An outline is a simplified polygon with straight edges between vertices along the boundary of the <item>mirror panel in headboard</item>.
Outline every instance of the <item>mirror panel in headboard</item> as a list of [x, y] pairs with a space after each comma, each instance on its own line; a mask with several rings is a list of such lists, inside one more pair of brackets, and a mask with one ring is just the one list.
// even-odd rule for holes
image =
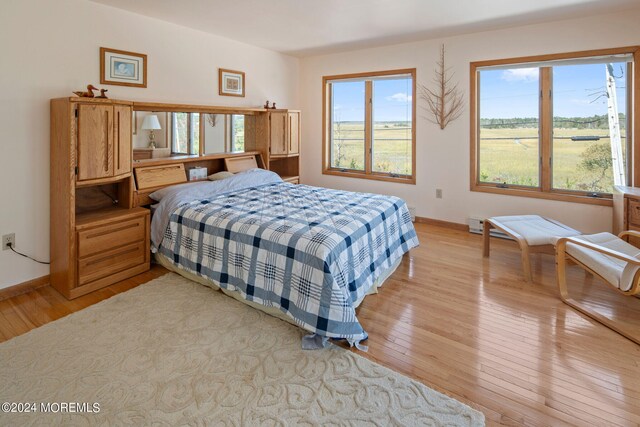
[[213, 154], [238, 153], [253, 151], [262, 151], [265, 156], [268, 144], [264, 131], [257, 131], [266, 126], [267, 115], [265, 110], [261, 108], [220, 107], [180, 104], [146, 103], [138, 102], [134, 104], [133, 121], [133, 145], [134, 161], [141, 162], [162, 158], [174, 158], [180, 156], [208, 156]]

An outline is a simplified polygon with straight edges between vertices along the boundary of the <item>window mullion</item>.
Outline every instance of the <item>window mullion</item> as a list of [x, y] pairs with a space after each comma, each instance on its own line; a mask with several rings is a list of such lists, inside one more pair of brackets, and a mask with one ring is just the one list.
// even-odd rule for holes
[[640, 186], [640, 149], [637, 145], [640, 141], [640, 139], [636, 139], [635, 135], [640, 129], [640, 122], [636, 117], [638, 114], [638, 107], [640, 107], [640, 90], [637, 89], [640, 82], [640, 53], [634, 53], [634, 63], [627, 64], [627, 96], [626, 126], [627, 174], [628, 186]]
[[373, 83], [370, 79], [365, 82], [365, 174], [372, 174], [372, 157], [373, 153], [372, 146], [373, 122], [372, 115], [373, 117], [372, 105]]
[[205, 122], [206, 118], [204, 113], [200, 113], [199, 116], [199, 154], [204, 156], [205, 152], [204, 142]]
[[540, 70], [540, 122], [539, 126], [540, 154], [540, 176], [541, 190], [549, 193], [552, 189], [552, 152], [553, 130], [552, 86], [552, 67], [542, 67]]
[[325, 169], [330, 169], [332, 166], [332, 160], [335, 156], [334, 151], [334, 137], [335, 132], [333, 124], [334, 124], [333, 105], [333, 83], [327, 83], [324, 94], [327, 100], [324, 106], [324, 110], [323, 112], [327, 118], [323, 124], [325, 131], [328, 135], [323, 142], [324, 152], [324, 156], [323, 160]]
[[186, 134], [187, 154], [189, 155], [193, 154], [192, 149], [192, 136], [191, 119], [191, 115], [190, 113], [186, 113]]

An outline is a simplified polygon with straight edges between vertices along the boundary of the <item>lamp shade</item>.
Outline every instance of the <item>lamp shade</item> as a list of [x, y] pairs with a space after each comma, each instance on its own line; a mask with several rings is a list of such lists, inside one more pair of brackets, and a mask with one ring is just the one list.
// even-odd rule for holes
[[157, 115], [153, 114], [144, 117], [142, 124], [141, 129], [146, 130], [154, 130], [161, 129], [160, 123]]

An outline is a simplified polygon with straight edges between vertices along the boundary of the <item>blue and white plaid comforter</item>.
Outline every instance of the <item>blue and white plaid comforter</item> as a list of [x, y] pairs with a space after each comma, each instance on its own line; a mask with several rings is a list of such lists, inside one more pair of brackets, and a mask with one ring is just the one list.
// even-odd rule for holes
[[354, 304], [366, 294], [382, 271], [390, 267], [407, 251], [419, 244], [405, 201], [395, 197], [341, 191], [280, 182], [246, 189], [192, 202], [179, 207], [172, 213], [159, 251], [177, 266], [197, 275], [210, 279], [225, 289], [239, 291], [245, 299], [265, 306], [278, 308], [303, 328], [324, 337], [343, 338], [355, 343], [368, 337], [356, 317]]

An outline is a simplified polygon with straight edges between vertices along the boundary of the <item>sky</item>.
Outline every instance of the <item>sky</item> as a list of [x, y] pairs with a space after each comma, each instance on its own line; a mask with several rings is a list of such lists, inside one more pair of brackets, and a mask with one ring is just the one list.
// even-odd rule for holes
[[[402, 79], [374, 80], [374, 121], [411, 121], [411, 79], [404, 78]], [[364, 121], [364, 95], [365, 87], [364, 82], [339, 82], [333, 84], [333, 112], [335, 121]]]
[[[482, 70], [480, 81], [480, 118], [538, 117], [538, 97], [539, 85], [537, 68], [520, 68], [507, 70]], [[599, 95], [606, 94], [606, 64], [593, 64], [589, 65], [575, 65], [553, 66], [553, 102], [554, 116], [567, 117], [586, 117], [607, 114], [607, 97]], [[616, 78], [618, 105], [620, 114], [625, 112], [626, 72], [625, 63], [614, 64], [614, 75], [622, 78]]]
[[[538, 68], [520, 68], [507, 70], [481, 70], [480, 91], [481, 107], [480, 112], [481, 118], [537, 117], [538, 113]], [[555, 66], [553, 72], [554, 102], [554, 116], [569, 117], [587, 117], [607, 113], [607, 98], [597, 96], [605, 93], [606, 75], [605, 64], [593, 64], [591, 65], [575, 65]], [[411, 79], [374, 80], [374, 121], [411, 121]], [[334, 121], [364, 121], [364, 82], [339, 82], [333, 84]], [[614, 71], [617, 87], [619, 113], [625, 113], [626, 78], [626, 70], [623, 63], [614, 64]]]

